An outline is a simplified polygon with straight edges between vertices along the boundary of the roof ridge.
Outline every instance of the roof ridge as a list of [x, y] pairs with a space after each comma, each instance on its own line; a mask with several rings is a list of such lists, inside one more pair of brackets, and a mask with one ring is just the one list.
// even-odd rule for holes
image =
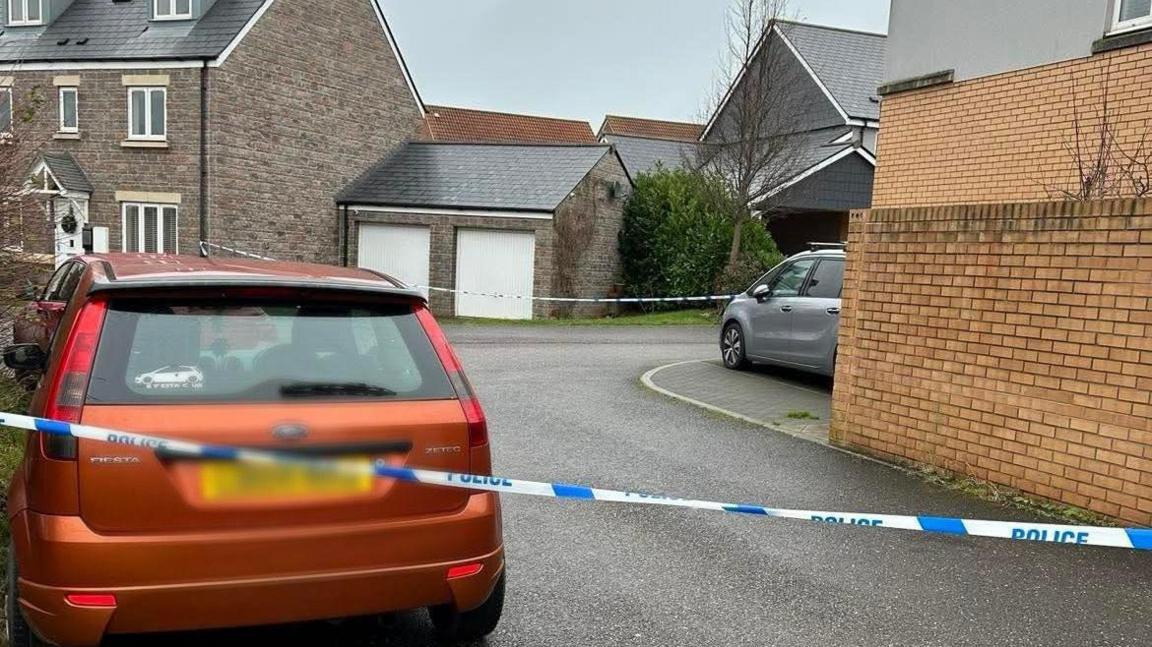
[[495, 110], [442, 105], [438, 104], [426, 104], [426, 108], [432, 111], [439, 109], [457, 110], [515, 117], [524, 117], [536, 119], [543, 119], [588, 125], [590, 126], [589, 122], [576, 118], [560, 117], [545, 115], [523, 113]]
[[832, 31], [879, 37], [887, 39], [889, 34], [829, 25], [802, 21], [798, 20], [778, 19], [775, 22], [779, 24], [791, 25], [821, 29]]
[[602, 143], [546, 142], [516, 142], [500, 141], [496, 142], [478, 141], [422, 140], [406, 142], [407, 145], [437, 145], [470, 146], [512, 147], [531, 148], [601, 148], [610, 147], [610, 144]]

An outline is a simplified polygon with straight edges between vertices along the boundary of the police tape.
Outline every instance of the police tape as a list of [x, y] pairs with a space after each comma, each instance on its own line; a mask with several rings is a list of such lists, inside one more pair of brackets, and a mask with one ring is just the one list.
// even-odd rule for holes
[[[527, 300], [546, 302], [571, 303], [616, 303], [620, 304], [633, 303], [680, 303], [726, 301], [738, 295], [719, 295], [676, 297], [631, 297], [615, 298], [611, 297], [595, 298], [554, 297], [527, 295], [512, 295], [497, 293], [481, 292], [423, 285], [406, 286], [414, 289], [492, 298]], [[200, 245], [201, 254], [206, 256], [209, 248], [221, 250], [254, 260], [273, 261], [277, 259], [202, 240]]]
[[721, 301], [732, 300], [736, 294], [677, 297], [616, 297], [594, 298], [554, 297], [527, 295], [512, 295], [499, 293], [479, 292], [466, 290], [429, 286], [415, 285], [411, 288], [440, 292], [492, 298], [527, 300], [545, 302], [583, 303], [680, 303]]
[[445, 472], [393, 465], [385, 461], [355, 463], [287, 454], [281, 452], [196, 443], [85, 425], [74, 424], [23, 415], [0, 413], [0, 426], [162, 451], [167, 455], [198, 457], [254, 463], [306, 464], [320, 470], [354, 473], [433, 486], [584, 501], [596, 501], [698, 509], [747, 515], [954, 535], [975, 536], [1027, 541], [1152, 550], [1152, 529], [1069, 525], [1042, 523], [978, 520], [947, 517], [838, 512], [773, 508], [750, 504], [736, 504], [681, 498], [648, 493], [619, 491], [571, 484], [530, 481], [485, 475]]

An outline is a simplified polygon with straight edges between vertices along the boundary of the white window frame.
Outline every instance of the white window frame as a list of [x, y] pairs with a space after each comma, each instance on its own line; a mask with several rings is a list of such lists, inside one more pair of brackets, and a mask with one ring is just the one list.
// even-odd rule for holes
[[169, 0], [172, 12], [168, 14], [159, 14], [159, 6], [160, 0], [152, 0], [152, 15], [154, 20], [187, 20], [192, 18], [193, 4], [193, 0], [188, 0], [188, 5], [189, 9], [187, 13], [176, 13], [177, 0]]
[[1125, 21], [1121, 21], [1121, 13], [1123, 4], [1123, 0], [1114, 0], [1114, 5], [1112, 21], [1112, 29], [1110, 33], [1118, 33], [1152, 27], [1152, 9], [1150, 9], [1149, 15], [1131, 19]]
[[[175, 215], [176, 225], [174, 229], [176, 233], [176, 240], [173, 246], [172, 254], [179, 254], [179, 204], [130, 202], [122, 202], [121, 207], [122, 220], [121, 225], [121, 251], [127, 253], [149, 253], [164, 254], [165, 218], [164, 214], [166, 209], [172, 209]], [[157, 212], [157, 226], [156, 239], [158, 252], [144, 252], [143, 247], [145, 236], [144, 208], [155, 208]], [[129, 207], [138, 207], [137, 237], [138, 249], [127, 249], [127, 212]]]
[[[59, 133], [79, 133], [79, 104], [78, 87], [74, 86], [60, 86], [58, 93]], [[67, 126], [64, 121], [65, 117], [64, 104], [64, 95], [71, 92], [74, 96], [76, 124], [72, 126]]]
[[[167, 127], [169, 121], [167, 107], [167, 88], [163, 86], [132, 86], [127, 89], [128, 119], [127, 123], [128, 129], [128, 139], [135, 141], [167, 141]], [[133, 107], [132, 96], [134, 92], [144, 92], [146, 97], [145, 104], [145, 135], [133, 134]], [[164, 99], [164, 132], [159, 135], [152, 134], [152, 99], [151, 94], [154, 92], [162, 92]]]
[[0, 127], [0, 137], [10, 137], [12, 132], [15, 119], [12, 87], [0, 87], [0, 102], [6, 102], [8, 107], [9, 119], [9, 123], [6, 127]]
[[[7, 24], [11, 26], [39, 26], [44, 24], [44, 0], [8, 0], [8, 4], [7, 8], [8, 12], [8, 20]], [[23, 19], [18, 21], [12, 20], [12, 5], [19, 4], [23, 10]], [[28, 9], [29, 5], [34, 5], [39, 7], [39, 20], [28, 20]]]

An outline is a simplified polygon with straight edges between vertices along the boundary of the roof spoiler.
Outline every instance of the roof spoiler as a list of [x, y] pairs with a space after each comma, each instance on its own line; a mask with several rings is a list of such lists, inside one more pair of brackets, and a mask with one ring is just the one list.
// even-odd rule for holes
[[824, 242], [810, 242], [807, 244], [809, 251], [814, 252], [825, 250], [840, 250], [847, 251], [848, 247], [848, 243], [846, 242], [830, 243]]

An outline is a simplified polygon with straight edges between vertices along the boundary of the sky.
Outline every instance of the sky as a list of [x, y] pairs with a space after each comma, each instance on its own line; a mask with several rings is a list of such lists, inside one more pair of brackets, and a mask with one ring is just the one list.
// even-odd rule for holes
[[[721, 53], [725, 45], [725, 18], [733, 0], [381, 0], [386, 16], [425, 103], [580, 119], [597, 129], [605, 114], [702, 122], [701, 113], [718, 76]], [[802, 21], [876, 32], [887, 31], [889, 0], [790, 0], [789, 12]]]

